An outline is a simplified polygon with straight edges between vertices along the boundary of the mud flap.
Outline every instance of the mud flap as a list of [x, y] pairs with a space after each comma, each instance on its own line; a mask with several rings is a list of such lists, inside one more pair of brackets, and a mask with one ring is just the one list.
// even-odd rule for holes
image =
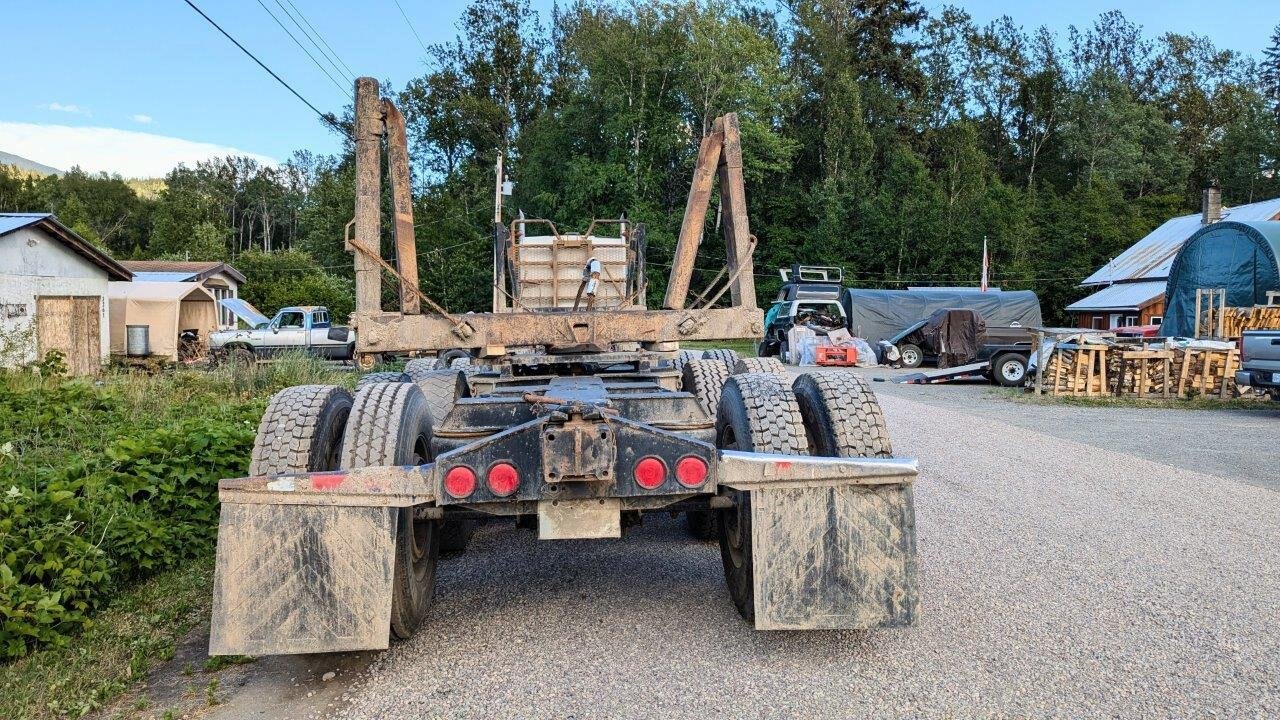
[[397, 507], [222, 503], [221, 508], [209, 651], [211, 655], [275, 655], [388, 648], [395, 538], [398, 513]]
[[754, 570], [755, 624], [759, 630], [862, 629], [903, 626], [914, 623], [918, 610], [917, 562], [913, 487], [910, 483], [894, 484], [842, 484], [751, 489]]

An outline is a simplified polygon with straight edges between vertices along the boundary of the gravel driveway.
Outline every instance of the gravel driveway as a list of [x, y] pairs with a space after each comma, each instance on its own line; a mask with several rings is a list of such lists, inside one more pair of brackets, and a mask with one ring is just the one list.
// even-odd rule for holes
[[[442, 563], [433, 617], [414, 638], [379, 656], [334, 705], [336, 716], [354, 718], [488, 718], [1223, 717], [1280, 717], [1280, 494], [1241, 480], [1153, 462], [1004, 421], [989, 412], [916, 400], [888, 388], [880, 393], [898, 454], [921, 458], [917, 495], [922, 602], [921, 623], [910, 629], [878, 632], [757, 633], [740, 621], [727, 598], [717, 547], [688, 540], [675, 520], [651, 519], [619, 541], [538, 543], [531, 532], [490, 525], [478, 534], [468, 554]], [[1280, 475], [1280, 460], [1272, 443], [1273, 462], [1257, 466]], [[1222, 432], [1219, 447], [1233, 441]]]

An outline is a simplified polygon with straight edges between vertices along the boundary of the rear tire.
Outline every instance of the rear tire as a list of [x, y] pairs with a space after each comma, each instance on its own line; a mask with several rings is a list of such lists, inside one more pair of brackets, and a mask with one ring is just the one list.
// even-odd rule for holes
[[448, 369], [461, 366], [455, 361], [459, 361], [462, 366], [470, 365], [471, 356], [467, 351], [459, 349], [451, 349], [439, 354], [435, 363], [434, 369]]
[[909, 343], [898, 346], [900, 357], [900, 365], [905, 368], [919, 368], [923, 363], [924, 355], [920, 347], [914, 344]]
[[757, 373], [770, 373], [786, 375], [787, 371], [782, 362], [775, 357], [755, 357], [751, 358], [739, 358], [734, 367], [734, 374]]
[[434, 371], [437, 360], [434, 358], [416, 358], [408, 361], [405, 366], [404, 371], [411, 379], [415, 383], [428, 373]]
[[252, 453], [249, 471], [251, 475], [314, 472], [339, 469], [344, 432], [352, 406], [352, 396], [345, 388], [327, 385], [304, 385], [286, 388], [273, 395], [260, 422]]
[[1019, 387], [1025, 384], [1027, 376], [1027, 358], [1015, 353], [1007, 353], [997, 357], [991, 364], [991, 375], [993, 380], [1000, 385], [1006, 387]]
[[793, 383], [793, 388], [803, 421], [808, 447], [808, 454], [823, 457], [892, 457], [892, 449], [882, 411], [874, 393], [864, 379], [851, 373], [832, 371], [816, 371], [802, 374]]
[[731, 374], [730, 367], [720, 360], [699, 359], [688, 361], [683, 368], [682, 383], [685, 391], [694, 395], [711, 418], [715, 418], [723, 387]]
[[356, 385], [357, 390], [369, 384], [384, 382], [397, 383], [406, 382], [410, 382], [410, 376], [403, 372], [376, 372], [365, 374], [359, 378]]
[[[716, 424], [717, 448], [790, 455], [806, 455], [808, 447], [799, 405], [784, 378], [772, 373], [735, 375], [726, 383], [720, 401]], [[754, 621], [754, 586], [750, 492], [729, 490], [728, 494], [735, 500], [735, 507], [719, 510], [717, 526], [725, 576], [730, 595], [741, 616], [749, 622]]]
[[433, 420], [433, 427], [441, 423], [455, 404], [458, 395], [459, 375], [459, 370], [441, 369], [421, 374], [413, 381], [421, 390], [430, 409]]
[[735, 350], [729, 349], [711, 349], [703, 351], [702, 359], [719, 360], [723, 362], [732, 370], [739, 358], [738, 354]]
[[[391, 465], [421, 465], [431, 461], [432, 416], [421, 390], [413, 383], [382, 383], [367, 385], [356, 393], [342, 452], [343, 463], [349, 468]], [[415, 519], [414, 507], [398, 509], [390, 632], [395, 639], [407, 639], [423, 622], [432, 603], [440, 541], [440, 527], [436, 521]]]

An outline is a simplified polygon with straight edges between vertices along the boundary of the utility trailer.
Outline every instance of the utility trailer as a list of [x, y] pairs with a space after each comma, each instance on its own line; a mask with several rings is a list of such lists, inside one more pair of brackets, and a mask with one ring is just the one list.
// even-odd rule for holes
[[[210, 653], [259, 655], [377, 649], [410, 635], [429, 615], [439, 553], [464, 549], [470, 527], [480, 518], [505, 518], [546, 540], [615, 538], [650, 513], [684, 513], [690, 533], [719, 543], [730, 601], [758, 629], [877, 628], [912, 624], [919, 610], [913, 493], [916, 461], [894, 457], [876, 398], [858, 377], [835, 370], [791, 376], [773, 359], [688, 359], [679, 352], [680, 342], [761, 337], [762, 315], [756, 304], [737, 117], [724, 115], [703, 139], [662, 310], [646, 309], [643, 226], [618, 220], [569, 235], [544, 222], [496, 223], [492, 313], [452, 314], [418, 291], [403, 119], [370, 77], [356, 82], [357, 198], [348, 247], [356, 256], [357, 358], [389, 352], [467, 351], [472, 366], [417, 374], [413, 382], [368, 383], [356, 391], [317, 385], [287, 388], [273, 397], [259, 427], [249, 478], [223, 480]], [[689, 287], [714, 182], [718, 178], [728, 262], [722, 273], [691, 303]], [[379, 255], [380, 142], [386, 137], [396, 213], [394, 264]], [[383, 273], [400, 284], [400, 307], [384, 312], [379, 302]]]

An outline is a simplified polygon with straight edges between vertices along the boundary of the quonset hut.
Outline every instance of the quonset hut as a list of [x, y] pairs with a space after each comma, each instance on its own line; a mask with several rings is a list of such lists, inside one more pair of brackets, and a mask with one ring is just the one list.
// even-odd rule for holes
[[1267, 303], [1267, 291], [1280, 291], [1280, 221], [1223, 221], [1206, 226], [1192, 235], [1179, 251], [1171, 266], [1166, 289], [1166, 311], [1160, 335], [1174, 337], [1195, 336], [1196, 298], [1197, 289], [1226, 289], [1226, 307], [1249, 307]]

